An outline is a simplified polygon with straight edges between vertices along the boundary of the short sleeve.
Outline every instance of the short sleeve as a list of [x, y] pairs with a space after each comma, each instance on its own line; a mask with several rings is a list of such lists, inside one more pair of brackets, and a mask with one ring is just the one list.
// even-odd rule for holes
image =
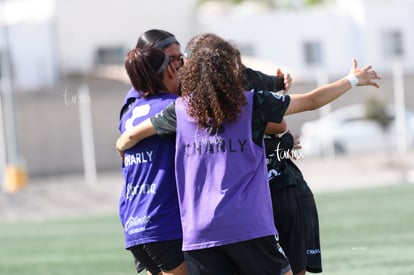
[[252, 120], [252, 135], [254, 143], [260, 146], [262, 141], [264, 132], [268, 122], [272, 122], [279, 123], [281, 122], [290, 102], [290, 97], [287, 95], [279, 95], [275, 93], [259, 91], [254, 93], [254, 98]]
[[281, 122], [290, 102], [290, 95], [281, 95], [276, 93], [270, 92], [257, 92], [259, 98], [258, 103], [261, 105], [260, 108], [264, 117], [264, 122], [272, 122], [279, 123]]
[[164, 110], [154, 116], [150, 118], [151, 122], [156, 130], [158, 135], [168, 135], [174, 133], [176, 133], [176, 128], [177, 124], [175, 107], [175, 103], [174, 102], [170, 104], [164, 109]]
[[267, 75], [262, 73], [263, 72], [253, 70], [249, 68], [245, 68], [243, 71], [243, 88], [246, 90], [251, 90], [253, 89], [257, 91], [272, 91], [276, 92], [284, 89], [284, 78], [280, 77]]

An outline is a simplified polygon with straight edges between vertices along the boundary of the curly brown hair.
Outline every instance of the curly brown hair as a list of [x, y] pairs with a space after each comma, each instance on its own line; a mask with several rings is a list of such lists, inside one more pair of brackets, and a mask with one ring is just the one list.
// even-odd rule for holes
[[182, 69], [181, 73], [182, 87], [182, 95], [188, 101], [187, 113], [196, 120], [199, 126], [204, 128], [209, 127], [217, 127], [227, 123], [236, 122], [243, 109], [247, 102], [242, 85], [241, 79], [240, 62], [240, 52], [233, 46], [229, 42], [214, 34], [208, 33], [196, 36], [190, 40], [187, 46], [188, 58], [186, 65]]

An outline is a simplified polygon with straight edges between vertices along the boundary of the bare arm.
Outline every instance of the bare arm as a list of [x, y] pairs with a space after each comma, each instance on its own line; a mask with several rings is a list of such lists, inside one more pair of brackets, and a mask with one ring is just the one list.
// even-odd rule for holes
[[267, 124], [265, 131], [265, 134], [281, 134], [285, 132], [286, 132], [287, 128], [287, 124], [284, 118], [281, 123], [274, 123], [272, 122]]
[[[289, 106], [285, 114], [287, 115], [317, 109], [333, 101], [344, 94], [352, 88], [350, 81], [345, 77], [334, 82], [315, 89], [309, 92], [301, 94], [290, 94], [291, 100]], [[350, 74], [355, 76], [358, 80], [358, 86], [363, 86], [370, 85], [378, 88], [380, 86], [372, 80], [379, 79], [380, 78], [371, 66], [367, 66], [362, 69], [357, 69], [357, 62], [354, 58], [352, 62], [352, 66]]]
[[156, 130], [153, 126], [152, 122], [148, 119], [133, 127], [131, 129], [127, 130], [117, 139], [116, 146], [119, 155], [123, 158], [124, 151], [130, 148], [143, 139], [156, 134]]

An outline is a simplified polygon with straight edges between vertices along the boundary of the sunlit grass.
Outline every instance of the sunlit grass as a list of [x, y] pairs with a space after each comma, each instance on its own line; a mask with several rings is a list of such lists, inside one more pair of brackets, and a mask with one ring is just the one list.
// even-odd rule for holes
[[[403, 185], [353, 191], [322, 193], [315, 194], [319, 211], [324, 274], [332, 275], [359, 274], [369, 275], [394, 274], [414, 274], [414, 185]], [[68, 274], [85, 275], [95, 274], [104, 275], [117, 275], [136, 274], [130, 253], [125, 250], [122, 229], [116, 212], [103, 216], [96, 216], [88, 218], [51, 220], [46, 222], [27, 222], [0, 224], [0, 274], [15, 275], [64, 275]]]
[[329, 274], [362, 274], [366, 275], [373, 274], [414, 274], [414, 185], [400, 185], [389, 187], [334, 193], [324, 193], [316, 196], [320, 217], [322, 249], [324, 273]]
[[18, 275], [23, 274], [55, 275], [66, 274], [109, 274], [134, 274], [132, 256], [123, 249], [123, 239], [122, 230], [117, 215], [101, 217], [94, 217], [89, 219], [69, 220], [56, 220], [48, 222], [21, 223], [11, 224], [2, 224], [0, 228], [0, 274]]

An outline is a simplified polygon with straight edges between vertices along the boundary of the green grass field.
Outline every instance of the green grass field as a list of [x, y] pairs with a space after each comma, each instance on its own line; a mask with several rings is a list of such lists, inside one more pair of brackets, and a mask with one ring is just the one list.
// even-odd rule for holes
[[[349, 274], [377, 275], [386, 274], [414, 274], [414, 185], [403, 185], [355, 191], [316, 194], [321, 228], [321, 236], [324, 274], [332, 275]], [[94, 274], [105, 275], [118, 275], [135, 274], [131, 255], [123, 249], [123, 237], [117, 214], [79, 219], [65, 219], [42, 222], [25, 222], [9, 224], [0, 223], [0, 275], [90, 275]]]

